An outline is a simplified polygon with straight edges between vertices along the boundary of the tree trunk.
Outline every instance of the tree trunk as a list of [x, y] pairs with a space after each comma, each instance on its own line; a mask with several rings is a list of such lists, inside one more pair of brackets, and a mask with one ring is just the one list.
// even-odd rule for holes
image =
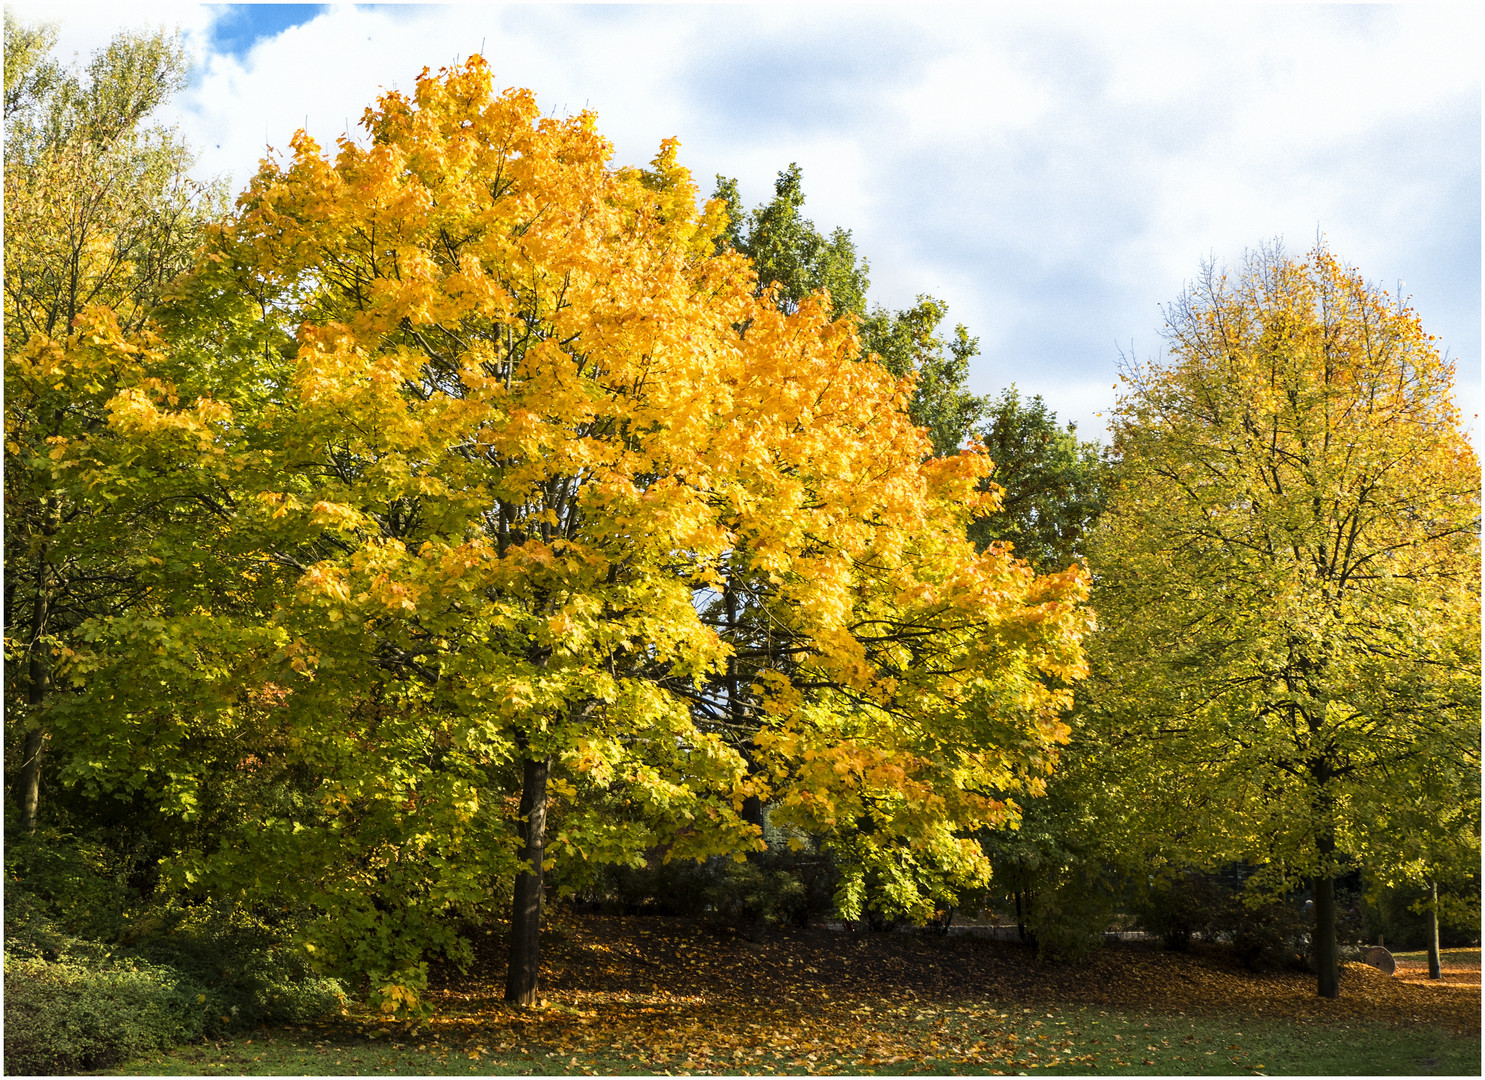
[[22, 828], [28, 835], [34, 834], [39, 804], [40, 764], [45, 735], [41, 728], [37, 727], [27, 732], [23, 752], [21, 782], [21, 794]]
[[[732, 724], [742, 726], [746, 704], [739, 693], [739, 677], [736, 654], [728, 656], [725, 682], [729, 719]], [[764, 804], [758, 796], [750, 795], [744, 799], [741, 814], [744, 821], [757, 827], [762, 837], [764, 826]], [[730, 582], [722, 593], [729, 640], [736, 641], [737, 615], [737, 595]], [[739, 745], [739, 749], [746, 763], [747, 772], [750, 779], [757, 773], [756, 748], [750, 738]], [[757, 864], [767, 854], [766, 850], [761, 852], [751, 851], [747, 853], [748, 859]]]
[[1438, 916], [1438, 893], [1436, 881], [1431, 881], [1431, 898], [1429, 910], [1428, 969], [1429, 979], [1441, 979]]
[[49, 613], [46, 573], [46, 549], [44, 544], [38, 560], [29, 647], [28, 669], [27, 720], [32, 726], [27, 732], [24, 746], [20, 782], [20, 797], [23, 829], [28, 835], [34, 833], [38, 811], [42, 753], [45, 739], [45, 732], [41, 722], [41, 714], [49, 688], [49, 664], [44, 638], [46, 633]]
[[[741, 816], [744, 821], [757, 827], [759, 836], [763, 837], [765, 823], [764, 804], [761, 798], [756, 795], [749, 795], [743, 801]], [[749, 780], [759, 771], [756, 759], [756, 751], [750, 740], [741, 747], [746, 765]], [[762, 864], [768, 853], [766, 848], [761, 851], [747, 851], [747, 857], [753, 864]]]
[[1035, 933], [1027, 927], [1031, 919], [1033, 899], [1031, 886], [1022, 884], [1017, 884], [1014, 890], [1015, 909], [1017, 922], [1018, 938], [1024, 944], [1036, 944]]
[[1313, 942], [1319, 997], [1338, 998], [1339, 991], [1338, 951], [1336, 937], [1336, 908], [1333, 876], [1316, 877], [1313, 883], [1315, 924]]
[[515, 880], [510, 930], [509, 964], [505, 996], [506, 1001], [525, 1006], [537, 1005], [537, 998], [540, 957], [539, 937], [543, 881], [544, 840], [547, 804], [546, 788], [550, 769], [550, 758], [535, 760], [527, 758], [523, 763], [523, 783], [520, 807], [523, 846], [519, 857], [529, 865], [519, 871]]
[[[1334, 805], [1330, 784], [1334, 778], [1332, 763], [1322, 758], [1311, 763], [1311, 773], [1316, 785], [1318, 798], [1315, 809], [1319, 827], [1316, 845], [1318, 860], [1317, 874], [1312, 880], [1314, 915], [1312, 945], [1317, 977], [1317, 993], [1321, 998], [1339, 998], [1339, 962], [1336, 932], [1337, 916], [1335, 894], [1336, 879]], [[1321, 717], [1309, 717], [1310, 731], [1317, 732], [1322, 728]]]

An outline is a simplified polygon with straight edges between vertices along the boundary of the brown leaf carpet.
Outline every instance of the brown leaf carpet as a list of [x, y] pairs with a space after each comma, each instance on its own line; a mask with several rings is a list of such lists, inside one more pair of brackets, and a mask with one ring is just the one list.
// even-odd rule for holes
[[[821, 928], [768, 930], [753, 940], [743, 933], [689, 919], [579, 915], [559, 908], [543, 936], [542, 1010], [513, 1010], [502, 1003], [506, 948], [499, 930], [479, 936], [475, 962], [464, 975], [447, 966], [435, 969], [429, 996], [435, 1030], [459, 1041], [503, 1049], [603, 1055], [622, 1071], [832, 1071], [843, 1058], [869, 1068], [951, 1054], [956, 1060], [989, 1062], [993, 1042], [1005, 1053], [1004, 1017], [1044, 1015], [1047, 1008], [1081, 1006], [1117, 1010], [1442, 1027], [1462, 1036], [1480, 1031], [1480, 971], [1450, 970], [1447, 978], [1434, 983], [1405, 960], [1394, 978], [1361, 964], [1344, 965], [1339, 1001], [1317, 998], [1313, 975], [1303, 972], [1249, 972], [1221, 946], [1199, 946], [1184, 954], [1165, 951], [1152, 943], [1123, 943], [1098, 950], [1082, 966], [1039, 964], [1024, 945], [959, 936], [852, 933]], [[982, 1028], [985, 1042], [971, 1045]]]

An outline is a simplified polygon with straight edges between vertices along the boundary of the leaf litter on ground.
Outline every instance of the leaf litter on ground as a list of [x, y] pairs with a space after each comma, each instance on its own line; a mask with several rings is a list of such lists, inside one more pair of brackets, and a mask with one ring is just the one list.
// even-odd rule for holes
[[[321, 1027], [317, 1072], [436, 1071], [446, 1073], [745, 1075], [860, 1073], [1248, 1073], [1285, 1069], [1243, 1034], [1246, 1027], [1267, 1031], [1259, 1045], [1274, 1046], [1274, 1030], [1304, 1046], [1331, 1030], [1342, 1044], [1377, 1028], [1417, 1028], [1476, 1040], [1481, 1028], [1477, 949], [1474, 983], [1433, 983], [1389, 976], [1362, 964], [1345, 964], [1339, 1001], [1317, 998], [1311, 973], [1246, 971], [1219, 945], [1173, 954], [1148, 943], [1123, 943], [1096, 952], [1082, 965], [1040, 965], [1022, 944], [963, 936], [778, 928], [756, 935], [683, 918], [581, 915], [557, 908], [544, 938], [542, 1007], [521, 1010], [503, 1002], [504, 942], [498, 931], [478, 936], [475, 961], [466, 972], [436, 966], [429, 994], [430, 1016], [414, 1028], [365, 1013]], [[416, 1049], [419, 1062], [397, 1057]]]

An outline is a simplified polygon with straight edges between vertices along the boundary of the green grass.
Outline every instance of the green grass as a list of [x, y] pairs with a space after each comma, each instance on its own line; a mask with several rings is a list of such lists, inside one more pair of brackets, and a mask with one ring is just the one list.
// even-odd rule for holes
[[938, 1043], [943, 1056], [862, 1062], [853, 1054], [822, 1047], [812, 1059], [765, 1050], [740, 1060], [694, 1061], [683, 1055], [657, 1066], [617, 1031], [611, 1034], [620, 1046], [612, 1056], [555, 1049], [553, 1045], [492, 1031], [468, 1041], [427, 1036], [367, 1038], [348, 1028], [282, 1028], [147, 1056], [114, 1073], [128, 1075], [539, 1075], [689, 1073], [757, 1074], [840, 1073], [888, 1075], [928, 1074], [1047, 1073], [1066, 1075], [1480, 1075], [1480, 1037], [1455, 1037], [1440, 1029], [1118, 1012], [1084, 1008], [997, 1011], [977, 1006], [924, 1008], [902, 1017], [879, 1016], [869, 1028], [920, 1045]]
[[[1474, 947], [1440, 949], [1441, 964], [1446, 968], [1452, 963], [1467, 967], [1478, 967], [1480, 963], [1480, 947]], [[1427, 963], [1427, 950], [1413, 950], [1392, 953], [1395, 960], [1403, 960], [1423, 963]]]
[[[1481, 1075], [1481, 1042], [1479, 1036], [1457, 1037], [1442, 1029], [1429, 1027], [1381, 1027], [1353, 1024], [1121, 1012], [1088, 1008], [1025, 1016], [1016, 1027], [1023, 1045], [1034, 1040], [1035, 1057], [1023, 1052], [1016, 1071], [1077, 1075]], [[947, 1058], [926, 1063], [932, 1072], [970, 1072]]]

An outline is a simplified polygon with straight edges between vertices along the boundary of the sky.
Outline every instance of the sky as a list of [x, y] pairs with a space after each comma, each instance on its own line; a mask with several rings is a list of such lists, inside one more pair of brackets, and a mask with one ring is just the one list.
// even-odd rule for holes
[[419, 74], [483, 53], [499, 87], [524, 86], [558, 116], [592, 109], [620, 164], [647, 164], [664, 138], [680, 138], [680, 157], [707, 195], [717, 174], [736, 178], [748, 207], [768, 199], [777, 173], [796, 161], [803, 169], [806, 213], [822, 231], [846, 227], [871, 266], [871, 301], [899, 309], [930, 293], [981, 342], [969, 386], [986, 395], [1011, 385], [1042, 398], [1086, 437], [1103, 437], [1121, 361], [1162, 357], [1162, 313], [1208, 260], [1235, 267], [1247, 251], [1276, 240], [1301, 255], [1322, 235], [1335, 255], [1393, 293], [1400, 288], [1458, 366], [1458, 397], [1473, 438], [1481, 393], [1481, 12], [1473, 5], [871, 5], [805, 3], [622, 5], [319, 5], [7, 4], [20, 17], [58, 23], [60, 54], [85, 60], [122, 28], [179, 27], [195, 65], [190, 85], [162, 114], [199, 152], [197, 175], [242, 187], [270, 146], [282, 151], [300, 126], [328, 148], [385, 89], [410, 89]]

